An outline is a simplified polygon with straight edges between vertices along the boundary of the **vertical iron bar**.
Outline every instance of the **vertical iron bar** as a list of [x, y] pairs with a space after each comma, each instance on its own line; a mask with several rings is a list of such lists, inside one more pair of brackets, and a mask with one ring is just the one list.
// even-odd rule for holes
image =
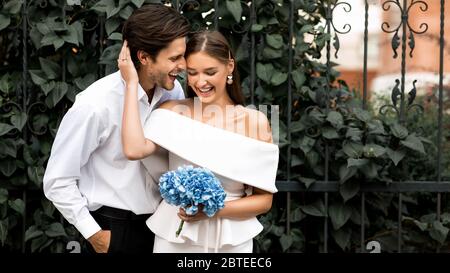
[[[255, 41], [255, 33], [252, 31], [250, 31], [251, 44], [250, 53], [250, 69], [251, 67], [250, 76], [250, 87], [251, 105], [255, 105], [254, 95], [255, 93], [255, 80], [256, 75], [255, 70], [256, 65], [255, 46], [256, 42]], [[251, 3], [250, 18], [251, 22], [251, 26], [255, 24], [256, 22], [256, 1], [252, 1]]]
[[401, 253], [402, 237], [402, 193], [399, 193], [398, 204], [398, 243], [397, 247], [398, 249], [398, 253]]
[[[364, 48], [363, 81], [363, 98], [362, 105], [363, 109], [367, 109], [367, 83], [368, 79], [367, 70], [368, 46], [368, 13], [369, 5], [367, 0], [365, 0], [365, 11], [364, 34]], [[361, 253], [365, 253], [365, 216], [364, 218], [365, 212], [365, 192], [361, 192], [361, 226], [360, 230], [361, 234]]]
[[[441, 182], [442, 176], [441, 177], [442, 167], [442, 152], [443, 116], [443, 82], [444, 60], [444, 31], [445, 23], [444, 18], [445, 4], [445, 0], [441, 0], [440, 3], [441, 6], [440, 11], [440, 56], [439, 65], [440, 63], [439, 72], [439, 96], [438, 119], [438, 128], [437, 145], [438, 149], [437, 168], [437, 182]], [[437, 193], [437, 221], [441, 221], [441, 193]], [[439, 246], [436, 252], [439, 252]]]
[[[326, 44], [326, 67], [327, 65], [326, 74], [326, 90], [325, 95], [326, 111], [327, 115], [329, 111], [329, 104], [330, 82], [330, 73], [331, 65], [330, 61], [331, 57], [331, 37]], [[328, 199], [329, 197], [327, 192], [324, 193], [325, 208], [324, 231], [324, 252], [327, 253], [328, 251]], [[326, 29], [327, 33], [331, 35], [331, 31], [332, 13], [331, 4], [330, 0], [327, 1], [326, 22]], [[329, 178], [328, 176], [329, 166], [329, 149], [328, 144], [329, 143], [325, 142], [325, 171], [324, 169], [325, 177], [325, 182], [328, 182]]]
[[[27, 112], [27, 95], [28, 89], [27, 85], [28, 77], [28, 66], [27, 59], [28, 55], [27, 48], [28, 26], [28, 21], [27, 7], [28, 5], [26, 0], [24, 0], [22, 6], [22, 44], [23, 48], [22, 57], [22, 108], [24, 112]], [[27, 204], [26, 200], [27, 194], [26, 188], [24, 188], [22, 194], [23, 201], [25, 205], [24, 212], [22, 217], [22, 221], [21, 252], [24, 253], [26, 248], [25, 240], [27, 208]], [[23, 133], [23, 139], [27, 142], [27, 127], [25, 126]]]
[[215, 11], [214, 20], [214, 29], [217, 30], [219, 29], [218, 20], [219, 20], [218, 16], [219, 18], [219, 4], [218, 0], [214, 0], [214, 13]]

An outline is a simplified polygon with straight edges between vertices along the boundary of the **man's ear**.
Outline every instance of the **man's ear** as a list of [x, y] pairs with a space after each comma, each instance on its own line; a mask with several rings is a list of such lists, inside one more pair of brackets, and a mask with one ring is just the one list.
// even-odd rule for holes
[[150, 55], [144, 51], [142, 50], [138, 50], [137, 53], [137, 57], [140, 64], [146, 66], [144, 65], [148, 65], [151, 60]]

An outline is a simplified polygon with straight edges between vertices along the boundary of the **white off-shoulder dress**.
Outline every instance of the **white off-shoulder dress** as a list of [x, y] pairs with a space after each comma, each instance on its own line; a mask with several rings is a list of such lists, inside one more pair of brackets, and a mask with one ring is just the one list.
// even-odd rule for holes
[[[157, 109], [152, 114], [144, 130], [145, 136], [169, 152], [169, 170], [174, 170], [183, 165], [189, 165], [205, 167], [212, 171], [220, 181], [227, 195], [225, 201], [239, 199], [249, 193], [244, 186], [256, 187], [272, 193], [278, 192], [275, 186], [279, 150], [277, 145], [261, 141], [203, 123], [165, 109]], [[180, 252], [184, 253], [193, 252], [252, 252], [253, 238], [262, 231], [263, 227], [255, 217], [243, 220], [215, 217], [195, 222], [185, 223], [179, 237], [175, 235], [181, 220], [177, 215], [179, 208], [169, 204], [163, 200], [155, 212], [146, 222], [148, 226], [155, 234], [154, 252]], [[154, 163], [150, 157], [141, 161], [147, 169], [151, 170]]]

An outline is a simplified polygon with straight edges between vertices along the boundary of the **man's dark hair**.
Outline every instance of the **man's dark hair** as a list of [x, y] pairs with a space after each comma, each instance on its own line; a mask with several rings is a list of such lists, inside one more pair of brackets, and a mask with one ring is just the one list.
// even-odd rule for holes
[[138, 66], [140, 65], [137, 56], [138, 50], [142, 50], [148, 54], [154, 62], [159, 52], [170, 44], [174, 39], [185, 37], [189, 34], [190, 26], [186, 18], [181, 15], [174, 9], [161, 4], [148, 4], [134, 11], [124, 24], [122, 31], [123, 39], [128, 41], [128, 44], [133, 62]]

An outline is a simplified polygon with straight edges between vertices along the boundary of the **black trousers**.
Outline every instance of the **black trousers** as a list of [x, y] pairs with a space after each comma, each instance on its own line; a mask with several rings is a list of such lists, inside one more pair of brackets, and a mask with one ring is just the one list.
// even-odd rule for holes
[[[137, 215], [129, 211], [104, 206], [97, 210], [90, 213], [103, 230], [111, 230], [111, 238], [108, 253], [136, 254], [141, 253], [152, 253], [153, 251], [154, 234], [147, 226], [145, 222], [152, 214], [141, 215]], [[89, 242], [86, 242], [86, 252], [90, 254], [96, 253], [92, 246]]]

